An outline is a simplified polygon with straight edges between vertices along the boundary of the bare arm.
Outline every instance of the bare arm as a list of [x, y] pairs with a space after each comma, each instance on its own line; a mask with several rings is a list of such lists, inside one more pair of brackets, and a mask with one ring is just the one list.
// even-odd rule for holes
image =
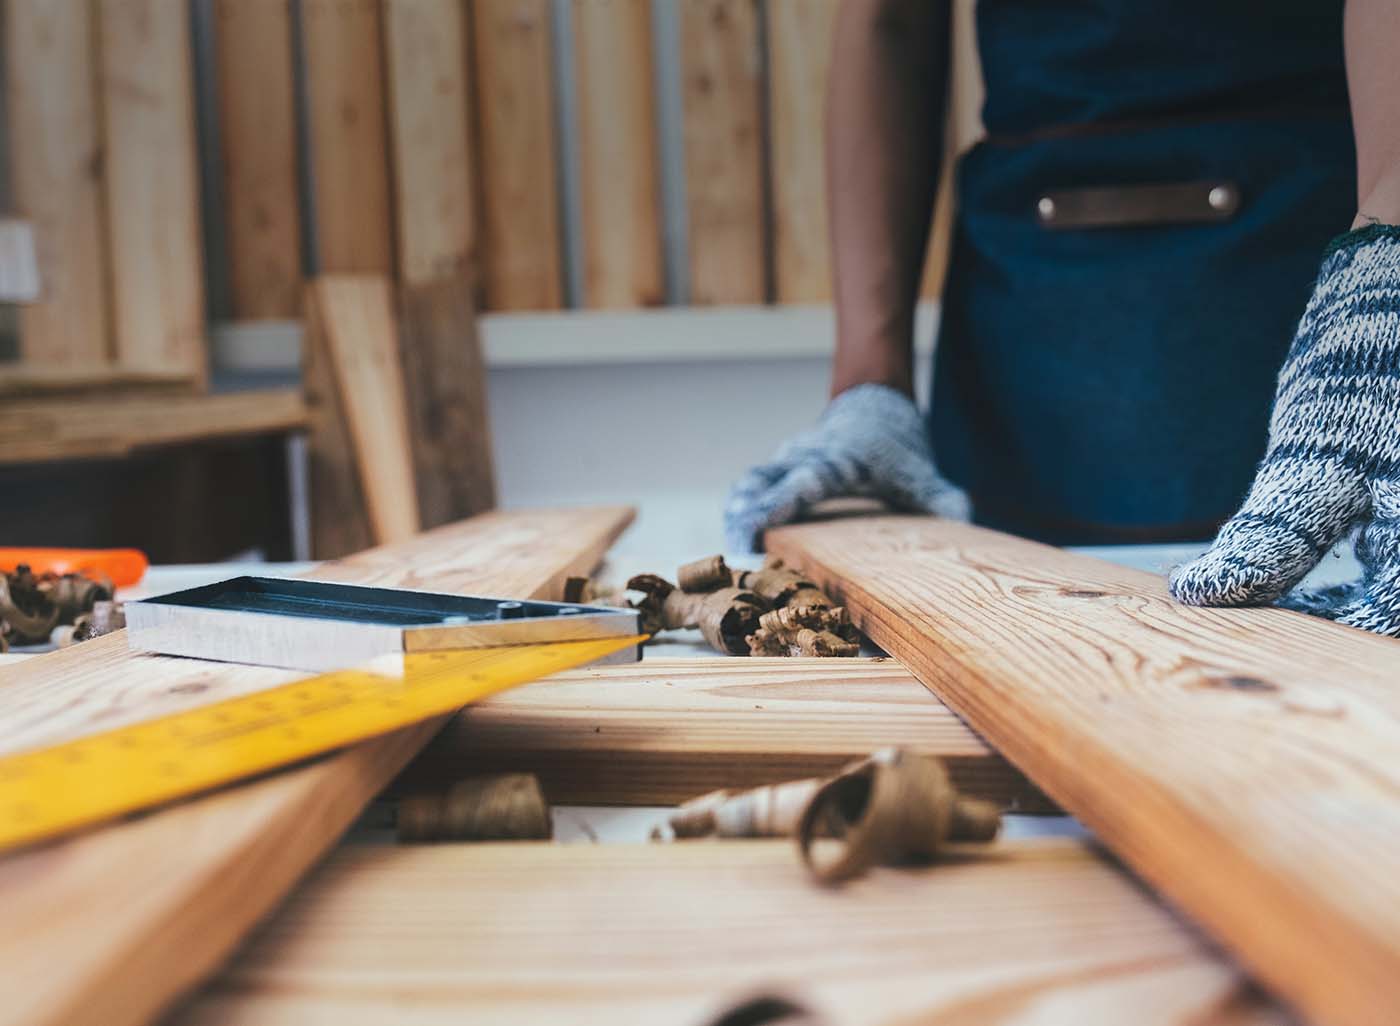
[[838, 338], [832, 385], [833, 396], [860, 383], [879, 383], [911, 394], [913, 321], [941, 162], [948, 81], [950, 0], [844, 0], [838, 12], [827, 102], [827, 172]]
[[1400, 6], [1392, 0], [1348, 0], [1345, 15], [1346, 62], [1358, 161], [1358, 214], [1353, 228], [1369, 223], [1400, 224], [1400, 62], [1395, 58], [1400, 49]]

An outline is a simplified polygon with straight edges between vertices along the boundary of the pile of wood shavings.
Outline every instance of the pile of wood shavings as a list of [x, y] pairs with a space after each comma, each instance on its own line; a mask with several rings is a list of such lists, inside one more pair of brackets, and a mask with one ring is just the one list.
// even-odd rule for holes
[[713, 649], [728, 655], [852, 657], [859, 653], [859, 635], [845, 611], [808, 578], [772, 557], [758, 571], [730, 570], [720, 554], [682, 566], [677, 573], [677, 585], [655, 574], [638, 575], [627, 581], [627, 591], [641, 593], [639, 601], [597, 590], [587, 578], [571, 578], [566, 586], [565, 601], [610, 604], [639, 610], [643, 632], [654, 635], [661, 631], [698, 628]]
[[120, 603], [113, 601], [114, 588], [107, 578], [77, 574], [35, 574], [28, 565], [20, 565], [11, 573], [0, 573], [0, 652], [7, 651], [11, 645], [66, 644], [105, 634], [125, 625]]

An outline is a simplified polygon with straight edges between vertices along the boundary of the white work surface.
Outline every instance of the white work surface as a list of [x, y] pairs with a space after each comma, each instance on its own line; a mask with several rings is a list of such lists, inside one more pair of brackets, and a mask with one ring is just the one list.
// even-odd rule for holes
[[[615, 546], [599, 574], [600, 580], [621, 585], [632, 575], [650, 571], [673, 579], [677, 566], [714, 552], [718, 525], [686, 517], [680, 509], [657, 509], [646, 505], [633, 528]], [[571, 806], [554, 809], [555, 837], [558, 842], [619, 843], [644, 841], [667, 812], [665, 808], [643, 807], [616, 808]], [[237, 563], [152, 567], [141, 585], [121, 592], [125, 600], [190, 588], [241, 575], [289, 576], [311, 568], [313, 563]], [[1204, 544], [1188, 545], [1145, 545], [1083, 548], [1076, 550], [1121, 564], [1161, 574], [1203, 550]], [[1005, 836], [1085, 835], [1084, 828], [1068, 817], [1007, 816]], [[646, 651], [669, 657], [724, 658], [709, 648], [695, 631], [669, 633], [649, 645]], [[1347, 546], [1325, 558], [1308, 582], [1316, 586], [1354, 578], [1359, 570]], [[358, 831], [364, 834], [382, 834], [382, 811], [370, 810]], [[729, 556], [731, 566], [756, 566], [761, 556]]]

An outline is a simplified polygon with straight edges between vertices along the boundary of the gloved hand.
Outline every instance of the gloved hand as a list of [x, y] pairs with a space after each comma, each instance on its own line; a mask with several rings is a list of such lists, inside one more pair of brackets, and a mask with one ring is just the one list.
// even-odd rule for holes
[[820, 500], [842, 496], [878, 497], [897, 509], [967, 519], [970, 507], [964, 493], [943, 479], [935, 468], [925, 422], [910, 398], [895, 389], [871, 383], [847, 389], [830, 402], [816, 427], [782, 444], [773, 461], [749, 470], [732, 488], [725, 512], [726, 538], [733, 551], [757, 551], [764, 529], [793, 521]]
[[1351, 232], [1332, 243], [1279, 379], [1266, 454], [1242, 508], [1221, 530], [1209, 552], [1173, 572], [1170, 588], [1177, 600], [1194, 605], [1240, 605], [1268, 603], [1284, 596], [1348, 530], [1362, 524], [1355, 550], [1364, 572], [1360, 581], [1318, 592], [1289, 594], [1281, 604], [1383, 634], [1400, 636], [1400, 227], [1375, 225]]

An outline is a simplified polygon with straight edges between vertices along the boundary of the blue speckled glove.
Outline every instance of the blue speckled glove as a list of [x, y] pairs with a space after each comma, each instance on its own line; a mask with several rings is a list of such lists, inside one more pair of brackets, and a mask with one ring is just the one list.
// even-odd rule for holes
[[[1221, 530], [1211, 550], [1174, 572], [1170, 586], [1176, 598], [1188, 604], [1230, 606], [1273, 602], [1387, 635], [1400, 636], [1400, 227], [1372, 226], [1340, 236], [1324, 259], [1316, 286], [1280, 375], [1266, 454], [1242, 508]], [[1315, 592], [1289, 592], [1336, 542], [1359, 524], [1356, 553], [1364, 574], [1359, 581]]]
[[758, 551], [764, 530], [798, 519], [814, 504], [829, 498], [852, 496], [880, 498], [895, 509], [965, 519], [970, 515], [966, 494], [940, 477], [935, 465], [925, 423], [909, 396], [883, 385], [867, 384], [848, 389], [831, 401], [816, 427], [782, 444], [773, 461], [750, 470], [733, 486], [725, 511], [726, 536], [732, 551]]

